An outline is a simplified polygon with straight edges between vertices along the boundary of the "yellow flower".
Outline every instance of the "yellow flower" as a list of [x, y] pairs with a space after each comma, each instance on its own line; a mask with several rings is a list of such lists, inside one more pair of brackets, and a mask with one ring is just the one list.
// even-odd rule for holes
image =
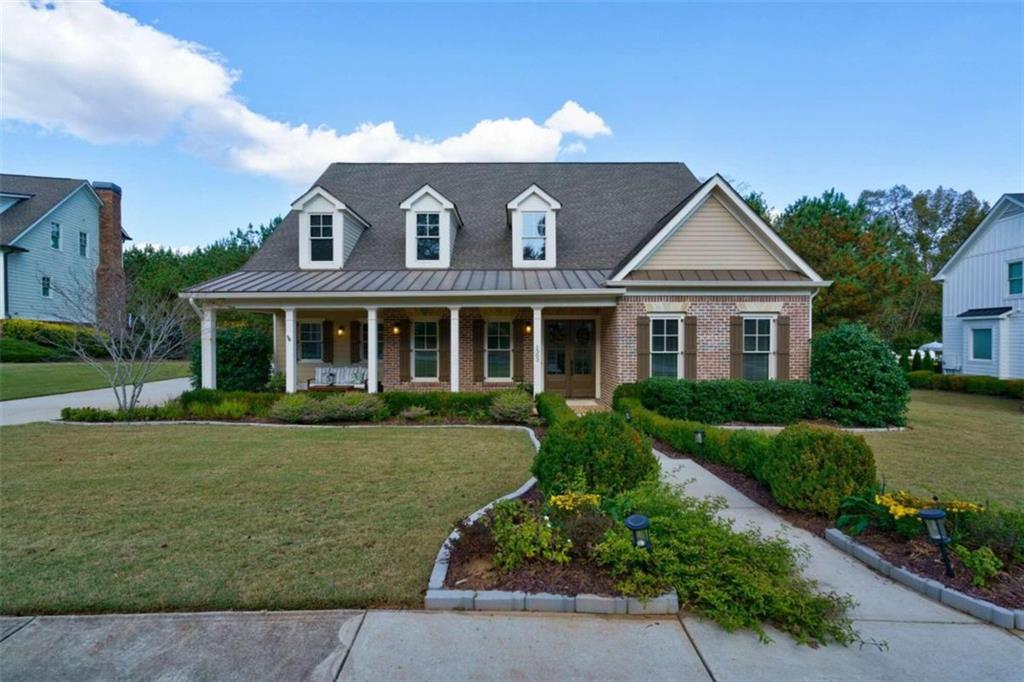
[[572, 512], [576, 512], [586, 507], [595, 507], [599, 505], [600, 496], [596, 494], [582, 493], [573, 493], [571, 492], [560, 495], [553, 495], [549, 497], [548, 502], [550, 506], [561, 511]]

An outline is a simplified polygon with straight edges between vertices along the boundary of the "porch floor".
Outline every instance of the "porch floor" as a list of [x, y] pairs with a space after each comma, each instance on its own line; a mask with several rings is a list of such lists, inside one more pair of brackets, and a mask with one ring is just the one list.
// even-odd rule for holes
[[609, 411], [609, 407], [599, 403], [594, 399], [567, 399], [565, 403], [578, 415], [582, 415], [591, 412]]

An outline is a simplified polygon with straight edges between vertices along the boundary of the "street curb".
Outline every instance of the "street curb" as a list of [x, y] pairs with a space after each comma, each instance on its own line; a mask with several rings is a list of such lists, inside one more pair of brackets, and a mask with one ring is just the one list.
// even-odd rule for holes
[[[676, 614], [679, 609], [678, 597], [674, 589], [644, 603], [634, 598], [618, 597], [605, 597], [591, 594], [563, 595], [544, 593], [527, 593], [519, 591], [484, 590], [476, 591], [470, 590], [448, 589], [444, 587], [452, 543], [461, 536], [456, 527], [443, 543], [435, 559], [424, 600], [425, 608], [431, 610], [524, 611], [601, 614], [658, 615]], [[538, 482], [532, 477], [517, 490], [491, 502], [467, 517], [465, 522], [472, 523], [488, 512], [498, 502], [519, 497]], [[500, 427], [527, 431], [535, 450], [539, 450], [540, 444], [532, 428], [522, 426], [504, 426]]]
[[988, 601], [974, 597], [948, 587], [937, 581], [916, 574], [904, 567], [897, 567], [873, 550], [856, 542], [837, 528], [830, 528], [825, 531], [825, 539], [833, 546], [875, 570], [909, 588], [933, 600], [993, 625], [1007, 629], [1024, 629], [1024, 610], [1013, 610], [998, 606]]

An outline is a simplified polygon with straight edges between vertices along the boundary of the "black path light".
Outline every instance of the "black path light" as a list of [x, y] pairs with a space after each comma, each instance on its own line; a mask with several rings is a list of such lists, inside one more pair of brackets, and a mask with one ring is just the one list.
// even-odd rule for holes
[[626, 518], [624, 522], [626, 526], [632, 533], [633, 543], [634, 547], [650, 550], [651, 546], [649, 534], [649, 519], [645, 515], [639, 514], [633, 514]]
[[950, 563], [946, 547], [951, 542], [945, 523], [946, 511], [936, 508], [927, 508], [919, 511], [918, 515], [920, 519], [924, 521], [929, 538], [932, 542], [938, 546], [945, 568], [947, 577], [955, 577]]
[[694, 433], [694, 439], [699, 448], [699, 453], [701, 458], [704, 459], [705, 455], [705, 429], [697, 429]]

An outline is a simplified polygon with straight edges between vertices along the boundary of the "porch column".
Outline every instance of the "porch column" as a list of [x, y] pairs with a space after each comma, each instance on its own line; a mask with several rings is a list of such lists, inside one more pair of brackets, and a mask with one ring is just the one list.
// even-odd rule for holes
[[537, 395], [544, 391], [544, 366], [543, 329], [542, 306], [534, 306], [533, 311], [533, 379], [534, 395]]
[[460, 337], [459, 332], [460, 308], [456, 306], [449, 307], [451, 320], [450, 338], [450, 392], [459, 392], [460, 382]]
[[216, 356], [216, 310], [211, 307], [204, 307], [202, 311], [201, 334], [201, 384], [202, 388], [216, 389], [216, 367], [217, 363]]
[[377, 308], [367, 308], [367, 346], [366, 350], [367, 358], [367, 389], [369, 393], [375, 393], [378, 391], [379, 373], [377, 349], [378, 345], [378, 312]]
[[297, 377], [296, 344], [296, 317], [294, 308], [285, 308], [285, 326], [284, 330], [285, 348], [285, 365], [286, 393], [296, 393]]

